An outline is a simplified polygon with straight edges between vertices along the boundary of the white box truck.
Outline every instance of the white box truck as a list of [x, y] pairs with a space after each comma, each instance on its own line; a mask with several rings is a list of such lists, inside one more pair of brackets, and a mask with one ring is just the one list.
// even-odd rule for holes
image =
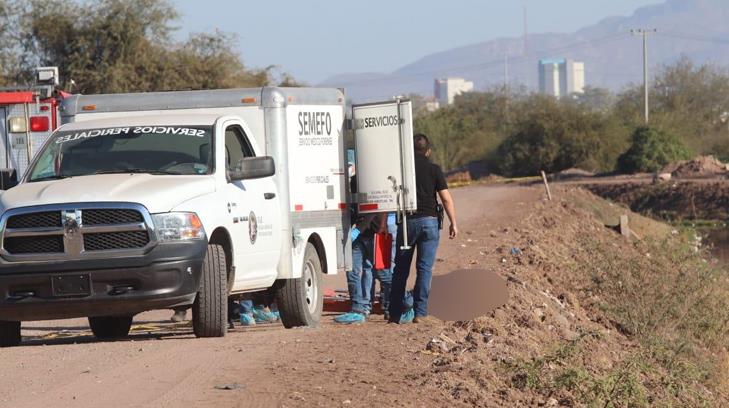
[[64, 124], [48, 139], [17, 186], [0, 195], [0, 346], [19, 345], [21, 321], [88, 317], [93, 333], [100, 339], [127, 336], [135, 314], [148, 310], [191, 305], [194, 333], [200, 337], [220, 337], [227, 332], [227, 298], [263, 291], [275, 297], [285, 327], [317, 325], [323, 306], [322, 274], [334, 274], [350, 267], [350, 206], [353, 202], [348, 191], [347, 129], [353, 127], [358, 149], [368, 155], [357, 154], [357, 172], [360, 184], [367, 187], [356, 196], [363, 211], [397, 211], [404, 215], [415, 207], [411, 109], [408, 100], [355, 107], [349, 121], [343, 93], [337, 89], [269, 88], [78, 96], [67, 98], [60, 107]]

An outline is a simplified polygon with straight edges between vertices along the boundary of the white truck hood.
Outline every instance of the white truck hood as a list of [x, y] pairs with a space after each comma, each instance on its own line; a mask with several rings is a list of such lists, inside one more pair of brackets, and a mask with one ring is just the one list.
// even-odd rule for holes
[[90, 202], [131, 202], [143, 205], [152, 213], [167, 212], [187, 200], [215, 191], [215, 181], [213, 176], [179, 175], [154, 175], [139, 173], [135, 174], [114, 174], [72, 177], [64, 179], [39, 182], [22, 183], [0, 195], [0, 204], [4, 210], [21, 207], [50, 204]]

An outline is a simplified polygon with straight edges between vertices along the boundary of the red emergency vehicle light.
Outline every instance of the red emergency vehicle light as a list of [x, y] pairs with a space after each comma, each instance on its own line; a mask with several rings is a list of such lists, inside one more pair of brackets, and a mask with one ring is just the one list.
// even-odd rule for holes
[[30, 117], [30, 130], [33, 132], [44, 132], [48, 131], [50, 127], [49, 118], [42, 116], [35, 117]]
[[29, 103], [34, 102], [34, 92], [0, 92], [0, 104], [8, 104]]

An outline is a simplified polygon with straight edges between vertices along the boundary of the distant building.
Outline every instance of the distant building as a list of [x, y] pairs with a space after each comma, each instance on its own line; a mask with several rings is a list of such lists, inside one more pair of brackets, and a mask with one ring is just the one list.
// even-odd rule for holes
[[430, 97], [425, 99], [425, 110], [428, 112], [433, 112], [439, 109], [440, 105], [438, 101], [433, 97]]
[[444, 78], [442, 79], [436, 79], [434, 88], [435, 94], [435, 98], [439, 106], [441, 107], [453, 104], [455, 96], [460, 95], [460, 94], [473, 91], [474, 87], [473, 82], [460, 78]]
[[584, 92], [585, 82], [585, 68], [583, 62], [577, 62], [570, 59], [544, 59], [539, 61], [539, 88], [541, 93], [557, 97], [562, 97]]

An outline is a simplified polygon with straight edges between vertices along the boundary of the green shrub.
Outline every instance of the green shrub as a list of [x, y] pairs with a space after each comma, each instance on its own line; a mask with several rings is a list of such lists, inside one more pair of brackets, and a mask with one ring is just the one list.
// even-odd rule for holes
[[689, 153], [680, 141], [676, 138], [663, 131], [648, 127], [641, 127], [636, 129], [632, 136], [632, 143], [630, 148], [618, 158], [618, 168], [622, 173], [653, 172], [658, 171], [668, 164], [680, 160], [685, 160], [690, 157]]
[[605, 122], [600, 114], [589, 112], [576, 105], [563, 103], [553, 98], [535, 95], [522, 108], [522, 115], [515, 124], [516, 129], [498, 148], [499, 167], [501, 174], [509, 176], [526, 176], [539, 174], [540, 170], [555, 172], [582, 165], [593, 160], [601, 148], [601, 134], [605, 126]]

